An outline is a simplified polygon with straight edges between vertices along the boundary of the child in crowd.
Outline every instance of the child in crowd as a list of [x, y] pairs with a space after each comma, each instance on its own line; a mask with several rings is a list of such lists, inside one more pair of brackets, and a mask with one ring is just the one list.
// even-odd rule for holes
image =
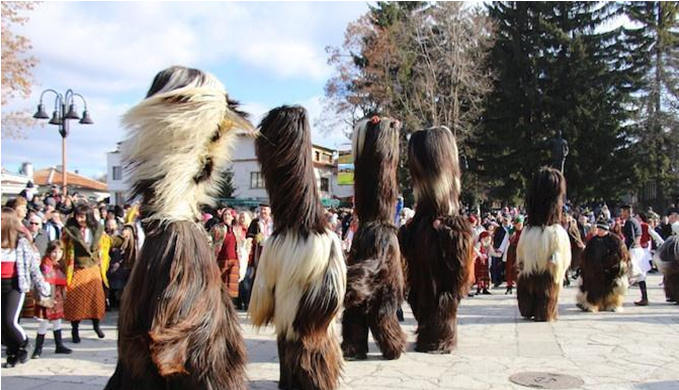
[[62, 318], [64, 318], [64, 305], [66, 281], [66, 277], [63, 268], [62, 261], [64, 252], [62, 242], [58, 240], [54, 240], [49, 243], [45, 253], [41, 261], [40, 269], [43, 275], [45, 281], [51, 285], [51, 297], [47, 299], [36, 300], [35, 313], [39, 325], [36, 339], [36, 343], [32, 358], [36, 359], [40, 357], [42, 352], [44, 342], [48, 327], [49, 322], [52, 322], [54, 336], [56, 347], [55, 354], [69, 354], [73, 351], [63, 345], [61, 329], [62, 323]]
[[475, 279], [475, 283], [477, 286], [477, 290], [476, 294], [490, 295], [491, 294], [488, 290], [490, 281], [489, 272], [489, 257], [496, 253], [495, 252], [492, 247], [491, 236], [487, 231], [483, 231], [479, 237], [479, 241], [475, 246], [475, 265], [474, 269]]

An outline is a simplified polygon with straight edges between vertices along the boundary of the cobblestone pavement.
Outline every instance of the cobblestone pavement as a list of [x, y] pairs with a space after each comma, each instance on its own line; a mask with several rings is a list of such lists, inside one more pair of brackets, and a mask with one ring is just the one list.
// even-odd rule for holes
[[[665, 302], [658, 275], [649, 275], [648, 281], [651, 304], [647, 307], [635, 307], [632, 302], [639, 299], [639, 290], [632, 287], [625, 300], [625, 311], [621, 313], [583, 313], [574, 306], [575, 287], [563, 289], [560, 301], [558, 322], [552, 323], [536, 323], [520, 318], [514, 296], [504, 295], [504, 288], [492, 290], [493, 294], [462, 300], [459, 316], [459, 345], [452, 355], [430, 355], [413, 352], [415, 322], [407, 307], [404, 327], [409, 336], [408, 352], [397, 361], [383, 361], [373, 343], [368, 361], [346, 363], [341, 389], [463, 389], [474, 390], [527, 389], [509, 382], [510, 375], [528, 371], [540, 371], [577, 376], [585, 382], [581, 389], [602, 390], [679, 390], [679, 306]], [[8, 390], [85, 390], [102, 389], [114, 369], [116, 358], [116, 314], [108, 314], [103, 327], [107, 337], [99, 341], [86, 321], [81, 324], [82, 343], [78, 345], [66, 344], [76, 351], [71, 355], [54, 355], [52, 334], [48, 334], [42, 358], [11, 369], [2, 369], [2, 388]], [[265, 328], [256, 334], [243, 313], [239, 313], [249, 355], [248, 373], [251, 389], [277, 389], [278, 363], [273, 328]], [[25, 321], [24, 325], [33, 341], [37, 325], [34, 321]], [[68, 325], [64, 330], [66, 340], [70, 342], [70, 331]]]

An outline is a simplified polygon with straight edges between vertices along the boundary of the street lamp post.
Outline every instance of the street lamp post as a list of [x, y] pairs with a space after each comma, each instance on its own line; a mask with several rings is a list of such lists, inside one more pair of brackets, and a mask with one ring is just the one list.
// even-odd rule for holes
[[[37, 110], [33, 117], [36, 119], [48, 119], [50, 118], [44, 109], [43, 102], [43, 98], [46, 93], [50, 92], [55, 95], [54, 110], [51, 118], [48, 123], [59, 127], [59, 132], [62, 138], [62, 192], [65, 196], [67, 192], [66, 148], [66, 138], [69, 132], [69, 120], [79, 120], [79, 124], [94, 124], [87, 109], [87, 103], [83, 96], [68, 89], [64, 95], [52, 89], [46, 89], [41, 93], [40, 100]], [[81, 118], [76, 111], [75, 101], [74, 100], [76, 96], [80, 98], [84, 105], [84, 110]]]

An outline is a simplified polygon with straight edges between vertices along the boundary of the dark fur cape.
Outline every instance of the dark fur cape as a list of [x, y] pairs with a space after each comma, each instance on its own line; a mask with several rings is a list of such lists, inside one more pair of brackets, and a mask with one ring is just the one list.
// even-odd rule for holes
[[679, 304], [679, 236], [674, 235], [669, 237], [665, 242], [656, 252], [654, 259], [657, 266], [664, 276], [664, 288], [666, 297], [672, 299]]
[[246, 355], [238, 319], [220, 275], [206, 232], [198, 222], [200, 204], [212, 200], [219, 185], [237, 123], [248, 124], [244, 118], [231, 108], [222, 86], [213, 77], [196, 70], [174, 67], [160, 73], [169, 82], [187, 75], [185, 86], [149, 97], [131, 110], [123, 119], [132, 135], [124, 144], [124, 158], [129, 169], [134, 195], [142, 198], [142, 215], [146, 238], [123, 294], [119, 318], [118, 365], [105, 388], [110, 390], [201, 389], [244, 389]]
[[279, 389], [330, 390], [338, 387], [343, 360], [338, 338], [334, 330], [334, 320], [339, 313], [344, 296], [346, 281], [346, 269], [339, 239], [327, 226], [317, 189], [313, 167], [310, 131], [306, 111], [301, 107], [283, 106], [270, 111], [259, 126], [261, 135], [256, 142], [256, 150], [269, 195], [274, 222], [274, 232], [265, 242], [256, 275], [249, 310], [253, 325], [258, 327], [273, 322], [276, 327], [280, 368]]
[[397, 320], [396, 313], [403, 301], [404, 282], [401, 256], [394, 219], [397, 192], [396, 171], [398, 160], [398, 140], [400, 124], [391, 118], [375, 118], [359, 122], [354, 130], [355, 206], [359, 224], [348, 259], [347, 292], [344, 303], [345, 309], [342, 322], [342, 349], [346, 358], [365, 359], [368, 351], [368, 329], [370, 329], [385, 359], [397, 359], [405, 349], [406, 337]]
[[456, 143], [453, 134], [446, 128], [435, 128], [413, 132], [409, 145], [410, 169], [417, 201], [416, 214], [412, 221], [402, 228], [399, 233], [400, 244], [407, 268], [408, 301], [418, 322], [416, 352], [450, 353], [457, 343], [457, 311], [460, 300], [468, 292], [473, 264], [473, 235], [471, 227], [467, 219], [458, 214], [459, 207], [460, 175]]
[[619, 310], [622, 306], [622, 302], [628, 285], [627, 274], [629, 267], [629, 256], [623, 241], [616, 234], [608, 234], [602, 237], [596, 236], [591, 238], [585, 248], [580, 266], [581, 271], [577, 299], [579, 305], [583, 310], [592, 311]]

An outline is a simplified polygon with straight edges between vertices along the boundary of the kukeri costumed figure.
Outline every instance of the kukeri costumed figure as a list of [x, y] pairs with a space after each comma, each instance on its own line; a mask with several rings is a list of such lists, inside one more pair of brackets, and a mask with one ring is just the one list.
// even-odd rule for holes
[[554, 168], [543, 168], [533, 176], [526, 199], [527, 217], [527, 225], [523, 230], [517, 246], [517, 265], [518, 269], [517, 294], [519, 309], [522, 316], [537, 321], [556, 321], [558, 297], [566, 271], [570, 265], [571, 255], [568, 233], [560, 224], [566, 188], [565, 177]]
[[416, 203], [416, 213], [413, 219], [400, 230], [399, 237], [402, 252], [406, 260], [408, 287], [408, 300], [418, 324], [415, 350], [419, 352], [450, 353], [457, 343], [457, 310], [460, 299], [468, 293], [473, 265], [473, 233], [468, 220], [459, 214], [460, 172], [457, 148], [455, 138], [450, 130], [443, 126], [414, 132], [409, 142], [409, 161]]
[[237, 110], [237, 104], [229, 99], [221, 83], [208, 73], [183, 67], [171, 67], [157, 74], [145, 99], [124, 116], [123, 122], [129, 131], [128, 139], [123, 143], [123, 159], [130, 172], [129, 181], [132, 186], [132, 195], [143, 198], [141, 211], [146, 237], [122, 298], [119, 322], [118, 365], [106, 388], [123, 390], [144, 389], [244, 389], [246, 355], [238, 320], [208, 241], [207, 233], [200, 223], [200, 205], [211, 204], [219, 188], [237, 130], [255, 131], [243, 114]]
[[397, 229], [394, 223], [394, 214], [397, 197], [396, 171], [399, 158], [399, 130], [401, 126], [398, 121], [388, 118], [373, 117], [359, 122], [355, 127], [352, 141], [355, 169], [354, 201], [356, 213], [360, 222], [353, 239], [348, 259], [347, 286], [342, 323], [342, 348], [345, 358], [365, 359], [368, 351], [368, 330], [370, 329], [385, 359], [397, 359], [405, 349], [406, 337], [399, 324], [396, 313], [403, 300], [404, 283]]
[[334, 322], [340, 311], [346, 289], [346, 268], [339, 237], [331, 230], [325, 219], [317, 188], [313, 167], [310, 133], [306, 110], [298, 106], [282, 106], [269, 112], [260, 124], [260, 135], [256, 142], [256, 153], [261, 166], [274, 218], [274, 232], [265, 242], [256, 273], [249, 310], [253, 325], [259, 327], [273, 322], [276, 328], [280, 368], [279, 389], [313, 389], [328, 390], [338, 388], [343, 361], [339, 341], [334, 328]]
[[577, 306], [583, 310], [592, 312], [605, 311], [622, 311], [624, 297], [628, 287], [629, 255], [623, 241], [616, 235], [610, 234], [608, 224], [604, 221], [600, 221], [597, 225], [597, 234], [588, 241], [584, 250], [580, 264], [580, 275], [578, 279], [579, 290], [576, 296]]
[[675, 302], [679, 303], [679, 235], [673, 235], [668, 238], [657, 250], [654, 257], [654, 261], [659, 270], [664, 274], [664, 291], [669, 302]]

